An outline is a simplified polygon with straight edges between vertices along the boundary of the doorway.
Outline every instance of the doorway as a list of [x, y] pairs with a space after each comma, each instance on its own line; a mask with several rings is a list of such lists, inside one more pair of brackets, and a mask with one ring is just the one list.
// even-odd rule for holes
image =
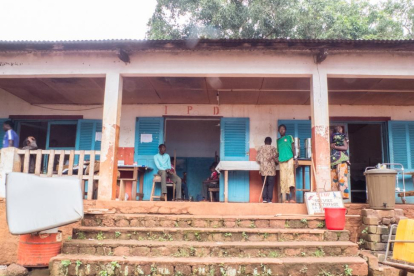
[[366, 184], [364, 172], [367, 167], [371, 167], [383, 162], [382, 127], [382, 123], [372, 123], [368, 124], [360, 123], [349, 123], [348, 126], [350, 160], [351, 164], [350, 169], [351, 193], [351, 202], [356, 203], [366, 203]]
[[210, 167], [214, 162], [218, 161], [220, 146], [220, 118], [165, 118], [165, 126], [164, 139], [167, 149], [167, 153], [172, 157], [176, 156], [176, 167], [177, 175], [183, 178], [185, 172], [189, 197], [197, 201], [202, 200], [202, 182], [206, 180], [211, 174]]

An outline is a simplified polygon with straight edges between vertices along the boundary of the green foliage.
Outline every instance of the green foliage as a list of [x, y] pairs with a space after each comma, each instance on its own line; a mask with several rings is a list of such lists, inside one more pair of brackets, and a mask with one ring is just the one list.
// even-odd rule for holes
[[194, 233], [194, 234], [197, 241], [201, 241], [201, 237], [199, 233], [197, 232]]
[[245, 233], [247, 232], [242, 232], [242, 236], [244, 240], [248, 240], [249, 239], [247, 234]]
[[102, 271], [99, 271], [99, 275], [102, 276], [109, 276], [109, 275], [108, 271], [104, 270], [100, 270]]
[[231, 237], [232, 235], [232, 233], [228, 232], [223, 235], [226, 237]]
[[78, 231], [80, 232], [76, 232], [76, 235], [77, 239], [86, 239], [86, 237], [84, 233], [85, 232]]
[[117, 239], [121, 236], [121, 232], [117, 231], [115, 233], [115, 238]]
[[306, 218], [304, 218], [300, 220], [302, 224], [308, 225], [308, 222]]
[[97, 240], [104, 240], [105, 238], [104, 234], [101, 232], [99, 232], [96, 237]]
[[325, 226], [325, 221], [322, 221], [318, 223], [317, 228], [324, 228]]
[[62, 260], [61, 262], [61, 266], [65, 268], [67, 268], [71, 263], [71, 261], [69, 260]]
[[346, 276], [352, 276], [353, 274], [352, 275], [353, 270], [347, 265], [345, 265], [344, 274]]
[[61, 267], [65, 276], [68, 274], [68, 268], [71, 263], [71, 261], [69, 260], [62, 260], [61, 263]]
[[75, 266], [76, 274], [77, 276], [79, 273], [79, 268], [82, 264], [83, 263], [79, 260], [77, 260], [76, 263], [76, 268]]
[[270, 251], [269, 253], [269, 257], [272, 258], [276, 258], [280, 257], [280, 253], [276, 251]]
[[323, 249], [321, 248], [319, 248], [319, 249], [315, 251], [314, 255], [317, 257], [321, 257], [325, 256], [325, 253]]
[[363, 230], [362, 231], [363, 234], [367, 234], [368, 232], [368, 227], [367, 227]]
[[279, 38], [326, 39], [394, 39], [413, 38], [414, 28], [414, 0], [381, 0], [377, 1], [361, 0], [348, 1], [344, 0], [291, 0], [287, 1], [275, 0], [180, 0], [158, 0], [154, 14], [148, 23], [147, 39], [215, 38], [246, 38], [269, 39]]

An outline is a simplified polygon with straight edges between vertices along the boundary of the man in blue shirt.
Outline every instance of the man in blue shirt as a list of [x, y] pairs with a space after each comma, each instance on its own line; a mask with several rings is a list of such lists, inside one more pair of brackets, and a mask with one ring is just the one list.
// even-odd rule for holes
[[154, 156], [154, 161], [156, 166], [158, 170], [158, 175], [162, 176], [161, 177], [161, 189], [162, 194], [160, 199], [163, 200], [166, 198], [167, 190], [166, 183], [167, 177], [171, 179], [175, 184], [176, 186], [176, 200], [181, 200], [181, 193], [182, 195], [181, 186], [181, 178], [176, 175], [176, 173], [171, 170], [171, 165], [170, 156], [166, 152], [166, 146], [162, 143], [159, 147], [159, 153]]
[[3, 148], [11, 147], [15, 147], [18, 148], [19, 144], [19, 138], [17, 134], [13, 129], [14, 128], [14, 124], [12, 121], [8, 120], [3, 123], [3, 129], [5, 133], [4, 137], [3, 138]]

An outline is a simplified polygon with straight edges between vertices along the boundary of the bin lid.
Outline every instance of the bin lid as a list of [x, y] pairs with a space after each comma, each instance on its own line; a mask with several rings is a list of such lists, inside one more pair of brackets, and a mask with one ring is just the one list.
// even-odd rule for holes
[[370, 169], [372, 170], [368, 170], [364, 173], [367, 174], [397, 174], [397, 171], [392, 169]]

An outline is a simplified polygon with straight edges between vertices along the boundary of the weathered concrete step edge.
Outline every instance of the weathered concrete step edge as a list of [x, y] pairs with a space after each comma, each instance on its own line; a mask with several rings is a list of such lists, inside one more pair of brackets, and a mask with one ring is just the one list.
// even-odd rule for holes
[[238, 257], [245, 258], [266, 257], [277, 258], [281, 257], [332, 256], [357, 256], [359, 251], [356, 244], [349, 242], [248, 242], [181, 242], [174, 241], [170, 242], [148, 241], [122, 240], [106, 240], [102, 241], [92, 240], [73, 240], [64, 243], [62, 251], [63, 254], [84, 254], [104, 256], [142, 256], [155, 257], [159, 256], [176, 257]]
[[78, 227], [73, 230], [73, 239], [96, 239], [101, 240], [108, 239], [131, 240], [148, 240], [171, 241], [183, 240], [184, 241], [278, 241], [349, 241], [349, 231], [345, 230], [341, 231], [332, 231], [316, 229], [271, 229], [243, 228], [238, 229], [228, 228], [143, 228], [121, 227]]
[[102, 226], [111, 227], [115, 226], [122, 227], [172, 227], [219, 228], [223, 227], [228, 228], [300, 228], [321, 229], [325, 228], [325, 222], [324, 217], [306, 216], [259, 216], [255, 217], [249, 216], [196, 216], [156, 215], [122, 214], [109, 214], [105, 215], [86, 215], [81, 224], [85, 226]]
[[368, 275], [368, 267], [366, 262], [360, 257], [330, 257], [318, 258], [314, 257], [296, 258], [254, 258], [250, 259], [244, 258], [173, 258], [163, 257], [159, 258], [139, 257], [96, 256], [82, 255], [60, 255], [51, 259], [50, 264], [50, 275], [55, 276], [79, 276], [104, 275], [106, 270], [109, 275], [201, 275], [241, 275], [245, 276], [254, 275], [289, 275], [293, 276], [306, 275], [334, 275], [343, 275], [347, 267], [353, 276], [364, 276]]

